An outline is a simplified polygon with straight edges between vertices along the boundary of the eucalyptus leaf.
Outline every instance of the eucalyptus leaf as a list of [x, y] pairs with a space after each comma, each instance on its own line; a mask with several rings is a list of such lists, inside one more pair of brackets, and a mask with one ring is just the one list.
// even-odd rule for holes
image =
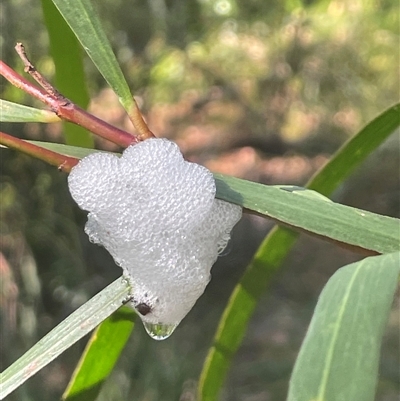
[[339, 269], [328, 282], [321, 294], [306, 336], [295, 364], [290, 383], [288, 401], [349, 401], [374, 401], [379, 361], [379, 355], [382, 337], [398, 282], [400, 270], [400, 252], [368, 258]]
[[[69, 145], [65, 145], [63, 144], [46, 142], [30, 140], [28, 142], [36, 145], [53, 151], [66, 156], [74, 157], [80, 159], [89, 155], [96, 152], [105, 152], [103, 151], [89, 148], [85, 148]], [[120, 155], [115, 153], [113, 154]]]
[[35, 122], [48, 123], [57, 122], [61, 121], [57, 115], [53, 111], [38, 109], [0, 99], [0, 122]]
[[308, 196], [304, 196], [307, 190], [305, 188], [302, 196], [297, 195], [297, 191], [290, 192], [284, 189], [278, 188], [218, 174], [214, 174], [217, 185], [217, 197], [224, 200], [238, 204], [262, 215], [270, 217], [282, 223], [337, 241], [381, 253], [393, 252], [400, 249], [398, 230], [399, 220], [350, 207], [333, 202], [328, 202], [324, 199], [319, 199], [312, 193]]
[[92, 334], [81, 357], [67, 388], [62, 396], [62, 400], [69, 401], [84, 401], [95, 400], [101, 389], [102, 385], [110, 374], [116, 363], [134, 327], [134, 322], [136, 315], [132, 308], [126, 307], [122, 307], [101, 323]]
[[[275, 227], [264, 240], [255, 254], [245, 273], [235, 288], [220, 320], [213, 344], [210, 348], [199, 381], [198, 400], [216, 400], [232, 360], [245, 334], [248, 323], [254, 311], [260, 297], [265, 291], [297, 239], [297, 233], [283, 227]], [[329, 196], [371, 153], [375, 149], [400, 125], [399, 113], [400, 105], [396, 104], [385, 111], [370, 122], [356, 135], [343, 145], [332, 158], [308, 183], [307, 187], [317, 191], [322, 195]], [[399, 228], [397, 228], [397, 242], [400, 243], [400, 235]]]
[[[44, 19], [49, 37], [50, 52], [55, 66], [55, 85], [62, 94], [84, 109], [86, 109], [89, 103], [89, 95], [86, 86], [83, 62], [83, 52], [79, 43], [75, 36], [52, 2], [52, 0], [41, 0]], [[94, 142], [92, 135], [87, 130], [80, 126], [69, 122], [63, 122], [64, 132], [66, 143], [72, 145], [93, 148]]]
[[[272, 218], [281, 223], [336, 241], [379, 253], [389, 253], [400, 249], [398, 225], [398, 219], [380, 215], [332, 202], [327, 202], [325, 198], [315, 196], [315, 191], [310, 191], [309, 196], [305, 196], [307, 189], [301, 190], [302, 196], [298, 194], [298, 189], [289, 191], [287, 187], [269, 186], [220, 174], [214, 174], [217, 188], [217, 198], [237, 204], [264, 216]], [[40, 142], [34, 142], [39, 146], [74, 157], [80, 157], [97, 151], [89, 149], [88, 150], [56, 144]]]
[[0, 374], [0, 399], [4, 398], [36, 373], [92, 330], [115, 311], [121, 307], [131, 292], [131, 289], [127, 281], [121, 277], [112, 283], [70, 315], [32, 347], [12, 365]]
[[317, 172], [307, 185], [308, 189], [313, 189], [328, 197], [340, 184], [346, 178], [387, 138], [400, 126], [400, 102], [390, 107], [367, 124], [359, 133], [348, 140], [336, 153], [329, 162]]
[[134, 101], [127, 83], [123, 74], [99, 19], [97, 13], [90, 0], [52, 0], [65, 20], [68, 24], [97, 68], [110, 86], [118, 96], [123, 107], [129, 112], [134, 106]]

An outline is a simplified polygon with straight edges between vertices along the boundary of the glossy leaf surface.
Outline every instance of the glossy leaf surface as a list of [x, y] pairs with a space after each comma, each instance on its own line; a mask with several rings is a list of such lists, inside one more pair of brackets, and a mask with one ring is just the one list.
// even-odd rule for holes
[[122, 307], [99, 325], [93, 333], [89, 340], [68, 386], [63, 395], [62, 399], [66, 401], [86, 401], [96, 399], [104, 382], [110, 374], [116, 363], [133, 329], [134, 325], [135, 312], [130, 308], [126, 307]]

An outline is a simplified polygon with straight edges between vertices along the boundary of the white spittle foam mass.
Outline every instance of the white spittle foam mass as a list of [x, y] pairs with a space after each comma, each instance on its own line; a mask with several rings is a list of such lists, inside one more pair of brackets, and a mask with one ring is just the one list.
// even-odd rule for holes
[[229, 240], [230, 231], [241, 217], [242, 207], [215, 199], [216, 187], [212, 173], [203, 166], [185, 161], [177, 145], [167, 139], [149, 139], [126, 149], [121, 157], [106, 153], [94, 153], [82, 159], [72, 170], [68, 178], [70, 193], [80, 207], [89, 212], [85, 230], [91, 241], [104, 247], [108, 250], [131, 284], [133, 289], [131, 305], [137, 310], [147, 329], [151, 327], [149, 334], [158, 339], [164, 338], [162, 327], [167, 328], [168, 336], [190, 310], [203, 292], [210, 279], [210, 269]]

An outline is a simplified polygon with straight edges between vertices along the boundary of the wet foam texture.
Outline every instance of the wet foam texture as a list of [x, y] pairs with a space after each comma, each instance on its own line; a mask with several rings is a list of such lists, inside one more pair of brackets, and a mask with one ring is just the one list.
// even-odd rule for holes
[[209, 282], [211, 267], [227, 244], [230, 232], [241, 216], [241, 207], [215, 199], [216, 190], [214, 178], [210, 171], [199, 165], [185, 161], [177, 145], [165, 139], [149, 139], [126, 149], [121, 157], [105, 153], [94, 153], [81, 160], [72, 170], [68, 178], [70, 193], [80, 207], [89, 212], [85, 230], [91, 241], [106, 248], [132, 284], [133, 291], [131, 303], [146, 324], [177, 325], [190, 310]]

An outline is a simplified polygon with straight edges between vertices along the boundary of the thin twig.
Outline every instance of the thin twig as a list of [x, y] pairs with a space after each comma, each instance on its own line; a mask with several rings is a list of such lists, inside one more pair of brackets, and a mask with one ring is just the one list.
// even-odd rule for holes
[[[24, 71], [33, 77], [39, 84], [50, 96], [56, 100], [60, 101], [71, 102], [62, 95], [46, 80], [34, 66], [28, 58], [23, 43], [18, 42], [15, 47], [16, 51], [22, 60], [25, 66]], [[137, 134], [139, 140], [142, 141], [149, 138], [155, 137], [144, 120], [139, 108], [134, 98], [131, 106], [128, 111], [128, 115], [133, 125], [136, 129], [138, 133]]]
[[17, 44], [18, 52], [24, 63], [25, 69], [44, 89], [38, 87], [27, 80], [7, 65], [2, 61], [0, 61], [0, 75], [2, 75], [13, 85], [21, 89], [30, 95], [38, 99], [44, 103], [62, 119], [80, 125], [93, 133], [118, 145], [125, 148], [139, 141], [137, 137], [125, 131], [113, 126], [85, 111], [61, 94], [50, 84], [43, 77], [32, 64], [27, 57], [22, 44]]
[[18, 42], [15, 47], [17, 53], [23, 62], [25, 66], [24, 71], [33, 77], [36, 81], [46, 92], [48, 94], [56, 100], [60, 101], [61, 99], [66, 100], [45, 78], [41, 75], [30, 61], [27, 56], [24, 45], [22, 43]]
[[[34, 66], [29, 59], [26, 53], [24, 45], [21, 43], [17, 43], [15, 49], [18, 55], [19, 55], [25, 66], [24, 71], [31, 75], [50, 96], [62, 104], [68, 105], [72, 102], [66, 98], [51, 85]], [[150, 130], [145, 122], [137, 104], [133, 97], [133, 103], [131, 107], [128, 111], [128, 115], [131, 121], [138, 132], [137, 139], [141, 141], [155, 136]], [[82, 120], [80, 117], [77, 123], [81, 124]]]
[[20, 139], [7, 134], [0, 131], [0, 144], [12, 149], [17, 150], [24, 153], [46, 162], [57, 167], [61, 171], [69, 173], [74, 166], [79, 162], [79, 159], [72, 157], [63, 155], [41, 147]]
[[14, 86], [22, 90], [33, 97], [34, 97], [51, 107], [50, 103], [51, 99], [49, 95], [41, 88], [37, 87], [25, 78], [19, 74], [6, 64], [0, 60], [0, 74], [6, 79]]

